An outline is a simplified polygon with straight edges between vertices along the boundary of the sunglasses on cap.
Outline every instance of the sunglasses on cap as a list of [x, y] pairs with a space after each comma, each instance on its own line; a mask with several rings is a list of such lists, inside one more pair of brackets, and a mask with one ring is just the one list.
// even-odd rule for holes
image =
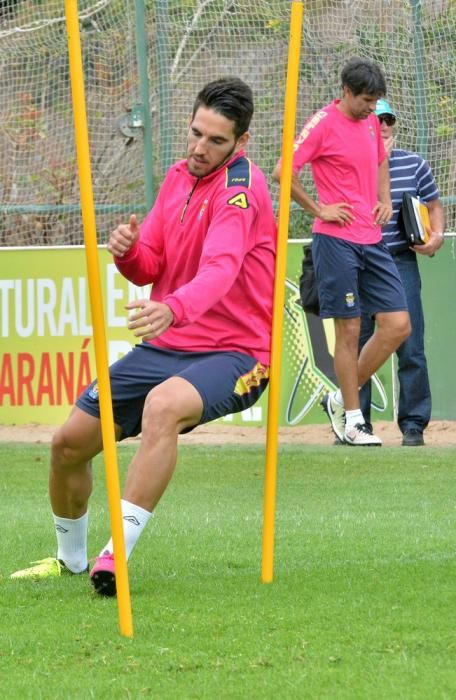
[[378, 115], [378, 118], [380, 123], [384, 123], [388, 126], [390, 127], [394, 125], [396, 121], [395, 117], [389, 114], [380, 114], [382, 115]]

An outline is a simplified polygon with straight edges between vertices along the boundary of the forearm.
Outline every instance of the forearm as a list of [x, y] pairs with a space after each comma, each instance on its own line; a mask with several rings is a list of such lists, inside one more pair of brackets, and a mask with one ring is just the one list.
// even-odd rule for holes
[[445, 217], [444, 210], [439, 200], [434, 200], [426, 204], [429, 212], [430, 228], [430, 236], [429, 240], [425, 246], [425, 254], [432, 256], [441, 248], [444, 242]]
[[427, 204], [432, 232], [440, 234], [443, 234], [445, 227], [445, 215], [443, 207], [439, 200], [434, 200]]
[[220, 259], [202, 268], [191, 281], [165, 296], [163, 300], [172, 310], [174, 317], [174, 325], [178, 327], [193, 323], [221, 300], [232, 287], [239, 272], [241, 258], [237, 260], [228, 257], [224, 260]]
[[377, 194], [379, 202], [387, 205], [391, 207], [390, 179], [389, 172], [388, 159], [385, 159], [380, 165], [378, 171], [378, 192]]
[[148, 248], [138, 243], [123, 257], [118, 257], [114, 256], [113, 260], [120, 273], [129, 281], [138, 286], [143, 286], [155, 282], [160, 277], [161, 263], [161, 257], [154, 256]]
[[[300, 181], [298, 175], [294, 173], [291, 180], [291, 198], [295, 201], [304, 209], [309, 212], [315, 217], [326, 222], [333, 222], [342, 226], [354, 220], [353, 205], [347, 202], [343, 202], [321, 203], [313, 199], [306, 191]], [[273, 174], [274, 180], [280, 180], [280, 166], [278, 165]]]
[[[291, 198], [301, 206], [305, 210], [310, 212], [313, 216], [318, 217], [320, 210], [320, 205], [311, 198], [302, 185], [297, 174], [292, 174], [291, 185]], [[280, 182], [281, 178], [281, 164], [279, 163], [274, 170], [272, 176], [276, 182]]]
[[304, 209], [317, 218], [320, 214], [320, 206], [306, 191], [302, 185], [297, 175], [293, 174], [291, 182], [291, 197], [296, 202]]
[[436, 252], [440, 249], [444, 242], [444, 237], [445, 217], [443, 208], [439, 200], [434, 200], [426, 204], [428, 210], [430, 223], [429, 240], [423, 245], [415, 246], [414, 250], [421, 255], [433, 257]]

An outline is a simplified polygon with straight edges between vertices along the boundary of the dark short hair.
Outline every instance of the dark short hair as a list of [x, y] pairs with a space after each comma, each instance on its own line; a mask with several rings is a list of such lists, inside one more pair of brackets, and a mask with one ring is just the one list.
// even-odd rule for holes
[[235, 77], [229, 77], [215, 80], [205, 85], [200, 91], [197, 96], [193, 108], [192, 117], [193, 119], [199, 107], [205, 107], [213, 110], [235, 123], [234, 132], [236, 139], [248, 130], [254, 109], [252, 89], [240, 79]]
[[355, 96], [363, 93], [377, 97], [383, 97], [386, 93], [386, 82], [384, 74], [381, 68], [375, 63], [368, 59], [357, 57], [353, 57], [346, 63], [341, 72], [341, 77], [342, 87], [348, 87]]

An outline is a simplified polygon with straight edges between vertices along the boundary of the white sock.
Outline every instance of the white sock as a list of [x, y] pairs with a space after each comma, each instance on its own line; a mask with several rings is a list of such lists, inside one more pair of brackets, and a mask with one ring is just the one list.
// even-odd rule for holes
[[339, 388], [338, 388], [335, 393], [334, 396], [334, 400], [338, 403], [343, 406], [344, 404], [344, 402], [342, 394]]
[[60, 517], [53, 514], [55, 528], [57, 540], [57, 558], [63, 561], [66, 567], [74, 573], [80, 573], [86, 570], [88, 565], [87, 550], [88, 512], [77, 519], [69, 519]]
[[[122, 499], [121, 504], [126, 553], [126, 558], [128, 559], [136, 543], [150, 518], [152, 513], [132, 503]], [[101, 555], [107, 552], [113, 553], [113, 544], [112, 537], [100, 553]]]
[[347, 431], [354, 427], [357, 424], [364, 424], [365, 420], [362, 413], [360, 409], [353, 410], [345, 410], [345, 430]]

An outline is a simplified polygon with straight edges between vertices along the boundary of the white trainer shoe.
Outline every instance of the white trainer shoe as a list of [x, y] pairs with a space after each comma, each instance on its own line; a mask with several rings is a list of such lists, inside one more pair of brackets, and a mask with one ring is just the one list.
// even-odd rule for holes
[[365, 423], [363, 424], [358, 423], [352, 428], [345, 431], [344, 436], [344, 442], [349, 445], [356, 446], [381, 446], [382, 444], [381, 439], [374, 435], [372, 431]]
[[342, 442], [344, 442], [345, 425], [345, 411], [343, 406], [335, 400], [335, 392], [330, 392], [323, 397], [320, 404], [330, 420], [332, 429], [337, 438]]

